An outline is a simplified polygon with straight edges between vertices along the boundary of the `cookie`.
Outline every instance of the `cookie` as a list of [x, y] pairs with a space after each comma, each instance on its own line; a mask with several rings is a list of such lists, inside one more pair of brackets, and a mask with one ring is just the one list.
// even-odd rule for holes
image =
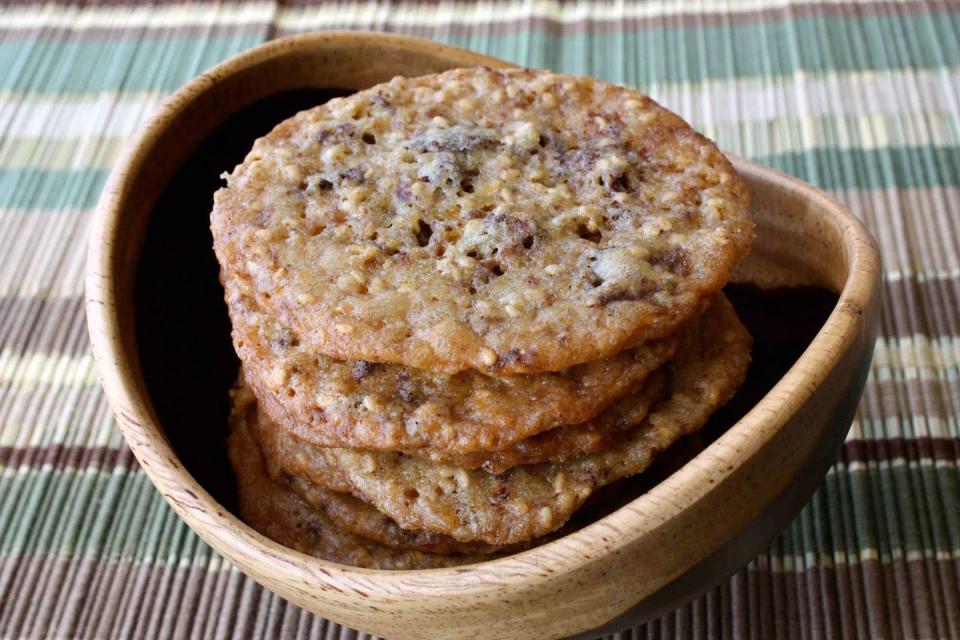
[[[675, 353], [677, 338], [663, 338], [599, 361], [577, 365], [562, 372], [493, 377], [471, 370], [452, 375], [434, 373], [393, 364], [338, 360], [314, 353], [298, 335], [262, 311], [244, 279], [235, 278], [224, 283], [233, 327], [233, 342], [242, 362], [246, 381], [254, 388], [263, 408], [273, 420], [302, 439], [318, 445], [370, 449], [472, 454], [481, 451], [501, 451], [516, 444], [528, 452], [516, 457], [518, 462], [536, 460], [534, 448], [518, 444], [561, 423], [581, 423], [594, 417], [615, 399], [639, 391], [651, 373]], [[578, 437], [583, 450], [599, 444], [602, 439], [581, 430]], [[540, 438], [538, 451], [556, 441], [555, 437]], [[566, 450], [577, 445], [568, 429]], [[509, 459], [501, 454], [500, 468]]]
[[216, 194], [210, 223], [224, 282], [249, 277], [258, 303], [314, 351], [338, 359], [395, 363], [448, 374], [472, 368], [493, 375], [555, 371], [615, 355], [627, 347], [671, 334], [698, 311], [701, 302], [720, 289], [738, 260], [747, 253], [753, 234], [745, 185], [718, 149], [672, 113], [637, 92], [592, 79], [541, 71], [474, 68], [409, 79], [403, 77], [295, 115], [261, 138]]
[[286, 546], [306, 554], [341, 564], [378, 569], [420, 569], [446, 567], [479, 562], [490, 558], [483, 555], [429, 553], [417, 550], [394, 548], [345, 531], [334, 524], [324, 511], [314, 508], [293, 491], [272, 480], [267, 473], [261, 454], [243, 423], [235, 422], [228, 440], [228, 455], [237, 479], [240, 517], [249, 525], [264, 535]]
[[[515, 549], [478, 543], [459, 542], [441, 534], [402, 529], [393, 521], [370, 505], [342, 491], [335, 491], [283, 471], [277, 464], [265, 459], [263, 463], [269, 477], [277, 484], [293, 491], [315, 509], [323, 513], [338, 529], [395, 549], [447, 554], [455, 553], [484, 555], [504, 553]], [[241, 384], [232, 393], [231, 432], [236, 432], [235, 438], [257, 440], [252, 436], [258, 416], [256, 399], [247, 387]], [[237, 446], [249, 446], [248, 442]]]
[[[750, 337], [728, 301], [721, 294], [685, 336], [668, 368], [671, 388], [668, 396], [653, 406], [640, 424], [623, 432], [617, 441], [598, 452], [560, 462], [517, 466], [500, 475], [435, 464], [418, 457], [397, 453], [368, 452], [351, 449], [314, 447], [297, 440], [280, 428], [260, 428], [271, 439], [263, 444], [266, 455], [290, 473], [333, 488], [349, 490], [397, 522], [401, 527], [442, 533], [463, 541], [481, 541], [490, 544], [511, 544], [535, 538], [559, 528], [595, 490], [618, 479], [642, 472], [657, 454], [682, 436], [698, 430], [715, 410], [726, 403], [744, 379], [750, 356]], [[598, 418], [620, 420], [630, 425], [630, 397], [617, 402]]]
[[500, 474], [515, 466], [547, 462], [559, 462], [585, 454], [596, 453], [616, 442], [623, 432], [646, 418], [651, 406], [663, 396], [667, 389], [667, 376], [662, 372], [655, 372], [647, 381], [643, 388], [629, 400], [629, 410], [624, 410], [625, 402], [620, 409], [620, 419], [612, 419], [612, 413], [604, 419], [594, 419], [578, 424], [559, 426], [515, 443], [503, 450], [466, 453], [457, 453], [442, 449], [428, 448], [406, 453], [426, 458], [437, 463], [469, 469], [480, 469], [495, 474]]

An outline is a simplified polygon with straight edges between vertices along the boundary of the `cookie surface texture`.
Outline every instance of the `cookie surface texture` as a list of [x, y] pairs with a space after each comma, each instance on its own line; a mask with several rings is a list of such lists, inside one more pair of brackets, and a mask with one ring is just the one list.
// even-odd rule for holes
[[553, 371], [615, 355], [626, 347], [671, 334], [725, 283], [735, 263], [747, 252], [753, 234], [745, 185], [718, 149], [676, 116], [639, 93], [591, 79], [539, 71], [474, 68], [415, 78], [401, 78], [297, 114], [260, 139], [216, 195], [211, 223], [223, 280], [248, 278], [258, 304], [317, 352], [338, 359], [396, 363], [449, 374], [470, 368], [494, 375]]
[[580, 364], [561, 372], [494, 377], [470, 370], [450, 375], [390, 364], [338, 360], [314, 353], [297, 335], [261, 310], [245, 280], [235, 279], [226, 282], [226, 296], [232, 320], [234, 345], [243, 362], [244, 376], [261, 400], [261, 406], [276, 422], [304, 440], [320, 445], [382, 450], [435, 450], [458, 454], [502, 450], [562, 423], [580, 423], [594, 417], [615, 399], [636, 392], [675, 351], [678, 339], [673, 336], [652, 341], [597, 362]]
[[228, 455], [237, 480], [240, 516], [249, 525], [272, 540], [306, 554], [341, 564], [378, 569], [420, 569], [446, 567], [478, 562], [490, 558], [483, 555], [429, 553], [413, 549], [397, 549], [348, 532], [338, 527], [323, 511], [312, 506], [290, 489], [272, 480], [268, 474], [261, 454], [245, 425], [234, 420], [228, 442]]
[[[261, 420], [266, 455], [290, 473], [336, 489], [349, 491], [370, 503], [404, 528], [438, 532], [463, 541], [480, 541], [492, 544], [508, 544], [529, 540], [559, 528], [595, 490], [618, 479], [642, 472], [656, 455], [684, 435], [700, 429], [714, 411], [727, 402], [744, 378], [750, 358], [750, 338], [727, 299], [717, 295], [707, 312], [688, 329], [669, 368], [670, 390], [665, 398], [650, 408], [636, 426], [623, 432], [620, 439], [600, 451], [560, 462], [517, 466], [500, 475], [443, 465], [406, 454], [311, 446], [289, 435], [286, 431]], [[629, 422], [632, 397], [620, 400], [598, 418]]]

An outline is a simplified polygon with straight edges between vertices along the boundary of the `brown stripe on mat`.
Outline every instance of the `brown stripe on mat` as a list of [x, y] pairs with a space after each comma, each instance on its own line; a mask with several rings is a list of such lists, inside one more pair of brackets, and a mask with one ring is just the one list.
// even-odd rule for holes
[[[36, 558], [0, 558], [0, 575], [15, 575], [18, 588], [14, 598], [4, 598], [0, 607], [0, 637], [169, 638], [200, 637], [235, 638], [364, 638], [369, 636], [348, 631], [281, 600], [224, 563], [179, 565], [174, 563], [107, 560]], [[908, 559], [884, 557], [828, 567], [770, 568], [779, 563], [776, 553], [768, 553], [709, 593], [661, 619], [613, 638], [690, 638], [697, 639], [732, 638], [873, 638], [890, 637], [951, 638], [960, 630], [960, 612], [946, 605], [960, 597], [957, 585], [943, 579], [956, 574], [957, 560]], [[40, 610], [34, 603], [45, 602], [47, 613], [31, 617]]]
[[84, 314], [84, 299], [79, 296], [47, 298], [40, 296], [25, 297], [13, 296], [0, 296], [0, 343], [7, 352], [24, 353], [28, 351], [36, 353], [78, 355], [88, 352], [88, 339]]
[[960, 438], [931, 438], [927, 437], [909, 438], [900, 438], [871, 440], [853, 439], [845, 442], [840, 458], [846, 463], [860, 463], [869, 461], [884, 462], [898, 460], [913, 462], [925, 460], [959, 462], [960, 458]]
[[881, 311], [882, 334], [886, 336], [908, 336], [916, 334], [925, 334], [939, 336], [959, 336], [960, 330], [960, 278], [952, 277], [919, 281], [912, 279], [903, 279], [885, 282], [883, 289], [883, 303]]
[[0, 446], [0, 467], [15, 468], [38, 468], [48, 466], [56, 470], [73, 469], [95, 469], [112, 470], [116, 468], [130, 469], [139, 468], [130, 449], [125, 445], [117, 447], [103, 446], [83, 446], [56, 444], [55, 445], [22, 447]]
[[931, 378], [929, 373], [922, 376], [912, 376], [907, 380], [903, 370], [893, 371], [894, 379], [885, 378], [881, 381], [874, 380], [866, 386], [864, 393], [864, 401], [861, 406], [861, 416], [865, 419], [879, 420], [887, 418], [909, 421], [920, 417], [928, 419], [949, 420], [956, 414], [956, 407], [960, 405], [960, 387], [953, 381], [939, 377], [935, 379]]

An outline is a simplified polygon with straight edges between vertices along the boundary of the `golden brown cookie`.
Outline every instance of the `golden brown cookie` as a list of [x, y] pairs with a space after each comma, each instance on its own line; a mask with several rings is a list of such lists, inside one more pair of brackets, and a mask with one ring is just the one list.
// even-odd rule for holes
[[261, 454], [242, 421], [234, 421], [228, 444], [228, 455], [236, 475], [241, 518], [257, 531], [281, 544], [313, 556], [334, 562], [361, 567], [381, 569], [421, 569], [454, 566], [487, 560], [490, 556], [478, 555], [429, 553], [417, 550], [393, 548], [345, 531], [336, 526], [324, 511], [314, 508], [293, 491], [272, 480], [268, 475]]
[[629, 411], [620, 410], [620, 419], [612, 419], [612, 413], [601, 419], [591, 419], [579, 424], [564, 425], [542, 432], [497, 451], [481, 451], [470, 453], [457, 453], [442, 449], [428, 448], [406, 453], [428, 459], [438, 463], [469, 469], [480, 469], [495, 474], [500, 474], [515, 466], [547, 462], [559, 462], [582, 455], [597, 452], [617, 442], [620, 435], [646, 418], [651, 406], [665, 395], [669, 388], [666, 372], [657, 371], [648, 378], [643, 388], [629, 399]]
[[[320, 511], [341, 530], [395, 549], [420, 551], [445, 554], [455, 553], [485, 555], [516, 550], [479, 543], [459, 542], [441, 534], [401, 529], [396, 523], [368, 504], [345, 492], [332, 490], [302, 478], [291, 475], [269, 460], [263, 460], [266, 471], [275, 483], [296, 493], [314, 508]], [[255, 431], [258, 414], [256, 397], [241, 383], [232, 391], [231, 432], [237, 432], [236, 438], [252, 438]]]
[[[623, 432], [617, 442], [598, 452], [556, 463], [517, 466], [500, 475], [437, 464], [409, 455], [311, 446], [290, 436], [287, 432], [258, 419], [265, 454], [289, 473], [338, 490], [347, 490], [373, 505], [404, 528], [439, 532], [464, 541], [481, 541], [491, 544], [510, 544], [535, 538], [560, 527], [594, 490], [618, 479], [642, 472], [657, 454], [685, 434], [698, 430], [715, 410], [727, 402], [744, 378], [750, 357], [750, 337], [727, 300], [721, 294], [684, 337], [673, 361], [668, 365], [672, 383], [669, 395], [654, 406], [639, 425]], [[630, 399], [620, 400], [600, 416], [630, 424]]]
[[[246, 381], [254, 388], [263, 409], [279, 424], [306, 441], [320, 445], [382, 450], [436, 450], [456, 454], [505, 449], [515, 445], [527, 451], [526, 460], [535, 460], [533, 448], [519, 444], [559, 423], [580, 423], [594, 417], [615, 399], [639, 391], [652, 371], [660, 367], [676, 350], [677, 338], [671, 337], [653, 341], [598, 362], [580, 364], [562, 372], [527, 374], [496, 378], [471, 370], [452, 375], [433, 373], [399, 365], [337, 360], [314, 353], [297, 335], [262, 311], [241, 277], [226, 281], [226, 295], [233, 325], [233, 342], [242, 361]], [[583, 451], [602, 442], [595, 435], [581, 431], [578, 438]], [[556, 438], [540, 438], [541, 449]], [[567, 433], [568, 446], [577, 445], [571, 438]], [[508, 459], [504, 453], [500, 466]]]
[[698, 311], [701, 301], [720, 289], [753, 237], [745, 185], [718, 149], [675, 115], [635, 91], [586, 78], [541, 71], [474, 68], [386, 83], [298, 114], [262, 137], [216, 195], [211, 219], [215, 248], [225, 282], [249, 277], [258, 303], [316, 352], [338, 359], [391, 362], [449, 374], [471, 368], [495, 375], [552, 371], [612, 356], [628, 346], [669, 335]]

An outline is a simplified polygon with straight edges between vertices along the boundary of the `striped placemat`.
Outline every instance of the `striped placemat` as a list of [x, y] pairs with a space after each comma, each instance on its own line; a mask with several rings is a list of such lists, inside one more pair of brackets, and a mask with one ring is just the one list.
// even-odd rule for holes
[[809, 505], [775, 544], [727, 583], [679, 611], [622, 636], [689, 638], [960, 638], [960, 210], [960, 3], [928, 1], [839, 2], [782, 0], [617, 2], [525, 1], [445, 2], [164, 2], [149, 6], [129, 0], [68, 4], [26, 0], [0, 6], [0, 637], [355, 637], [355, 633], [300, 610], [257, 586], [206, 546], [176, 518], [133, 461], [116, 428], [95, 378], [83, 317], [84, 240], [94, 203], [122, 145], [165, 96], [204, 69], [238, 51], [285, 34], [315, 29], [356, 28], [393, 31], [433, 38], [528, 65], [586, 74], [640, 87], [727, 148], [826, 188], [866, 222], [880, 242], [886, 276], [882, 328], [867, 389], [844, 451]]

